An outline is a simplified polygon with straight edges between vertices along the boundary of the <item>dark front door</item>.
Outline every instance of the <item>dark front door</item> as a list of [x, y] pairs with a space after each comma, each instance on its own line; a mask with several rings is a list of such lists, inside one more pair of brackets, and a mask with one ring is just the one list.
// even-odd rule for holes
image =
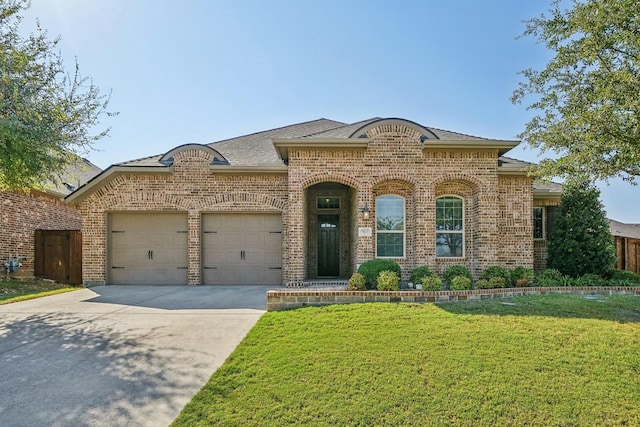
[[340, 267], [339, 263], [340, 245], [339, 215], [318, 215], [318, 277], [336, 277], [340, 275]]

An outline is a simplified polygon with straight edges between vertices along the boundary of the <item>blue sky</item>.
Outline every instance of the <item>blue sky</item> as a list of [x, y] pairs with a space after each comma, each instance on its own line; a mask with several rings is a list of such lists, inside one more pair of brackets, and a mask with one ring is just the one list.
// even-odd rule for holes
[[[518, 72], [528, 67], [542, 68], [551, 54], [531, 39], [517, 38], [525, 29], [522, 21], [546, 11], [549, 2], [501, 0], [396, 1], [362, 0], [285, 1], [211, 0], [33, 0], [22, 25], [28, 30], [37, 16], [51, 37], [61, 36], [60, 48], [68, 70], [77, 56], [82, 74], [91, 78], [105, 92], [112, 90], [110, 109], [120, 115], [103, 120], [104, 127], [111, 126], [110, 137], [101, 140], [87, 157], [103, 169], [114, 163], [165, 152], [179, 144], [205, 143], [322, 117], [351, 123], [371, 117], [403, 117], [424, 125], [488, 138], [516, 139], [531, 115], [524, 106], [511, 104], [509, 97], [521, 79]], [[609, 216], [620, 221], [640, 223], [640, 187], [615, 179], [609, 185], [601, 184], [602, 200]], [[534, 162], [540, 159], [538, 151], [517, 147], [507, 156]]]

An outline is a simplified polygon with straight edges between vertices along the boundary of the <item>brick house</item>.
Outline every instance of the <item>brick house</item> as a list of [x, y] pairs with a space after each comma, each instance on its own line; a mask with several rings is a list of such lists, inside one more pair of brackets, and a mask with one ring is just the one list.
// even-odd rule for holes
[[492, 140], [426, 127], [404, 119], [372, 119], [350, 124], [320, 119], [203, 145], [189, 144], [174, 148], [167, 153], [114, 165], [66, 198], [69, 204], [80, 206], [83, 223], [83, 281], [87, 284], [292, 284], [308, 280], [347, 279], [362, 262], [377, 257], [391, 258], [401, 265], [405, 281], [413, 267], [426, 264], [441, 273], [447, 266], [463, 264], [476, 275], [489, 265], [544, 267], [546, 249], [545, 226], [551, 207], [559, 203], [560, 189], [556, 184], [539, 185], [526, 175], [527, 163], [503, 156], [520, 142]]
[[26, 258], [22, 261], [22, 267], [16, 276], [34, 276], [34, 236], [35, 230], [81, 230], [81, 216], [78, 208], [64, 203], [64, 197], [99, 173], [101, 169], [85, 159], [81, 159], [70, 166], [57, 182], [47, 182], [39, 189], [33, 189], [26, 193], [5, 191], [0, 193], [0, 260], [3, 264], [9, 257], [21, 256]]

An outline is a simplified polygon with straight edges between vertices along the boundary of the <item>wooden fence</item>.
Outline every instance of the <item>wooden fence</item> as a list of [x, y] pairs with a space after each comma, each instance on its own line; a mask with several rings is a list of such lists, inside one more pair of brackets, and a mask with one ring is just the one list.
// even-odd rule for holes
[[42, 277], [62, 283], [66, 283], [76, 285], [82, 284], [82, 238], [80, 230], [35, 230], [34, 276], [38, 277]]

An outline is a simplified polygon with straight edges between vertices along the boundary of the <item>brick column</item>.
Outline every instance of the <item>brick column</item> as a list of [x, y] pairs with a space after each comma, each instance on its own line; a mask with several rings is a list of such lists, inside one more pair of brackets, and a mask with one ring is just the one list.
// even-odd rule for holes
[[202, 284], [201, 281], [201, 218], [199, 210], [188, 210], [188, 253], [187, 257], [188, 263], [188, 285], [193, 286]]

